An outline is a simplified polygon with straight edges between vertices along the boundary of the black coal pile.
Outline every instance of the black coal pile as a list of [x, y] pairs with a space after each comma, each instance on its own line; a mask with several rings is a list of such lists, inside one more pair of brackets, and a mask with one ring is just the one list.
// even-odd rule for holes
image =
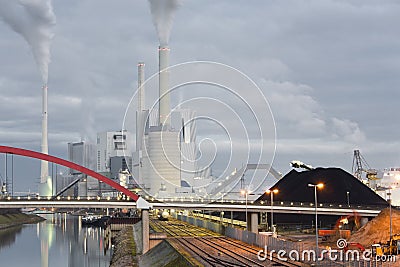
[[[299, 172], [295, 170], [292, 170], [274, 185], [269, 189], [279, 189], [278, 193], [274, 195], [274, 201], [314, 203], [314, 188], [307, 185], [314, 184], [323, 183], [324, 187], [318, 190], [318, 203], [330, 203], [347, 205], [348, 201], [351, 206], [362, 205], [375, 205], [385, 207], [389, 204], [366, 185], [349, 173], [339, 168], [316, 168], [316, 169]], [[270, 200], [270, 194], [263, 194], [257, 201], [268, 201]]]

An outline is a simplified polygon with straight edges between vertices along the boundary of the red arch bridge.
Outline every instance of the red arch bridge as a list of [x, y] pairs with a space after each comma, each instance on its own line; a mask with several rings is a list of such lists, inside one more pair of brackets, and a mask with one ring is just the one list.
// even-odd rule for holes
[[[104, 207], [150, 209], [148, 208], [163, 209], [200, 210], [219, 211], [234, 211], [265, 212], [272, 210], [276, 213], [312, 214], [316, 211], [314, 207], [307, 205], [293, 205], [293, 203], [281, 203], [281, 205], [276, 204], [272, 207], [266, 203], [243, 203], [243, 201], [221, 201], [209, 203], [205, 201], [187, 201], [183, 200], [164, 202], [155, 202], [151, 203], [108, 178], [98, 173], [72, 162], [53, 156], [29, 150], [5, 146], [0, 146], [0, 153], [13, 154], [52, 162], [78, 171], [88, 175], [111, 186], [124, 194], [126, 197], [118, 199], [103, 198], [97, 197], [74, 198], [68, 197], [59, 197], [55, 198], [49, 197], [3, 197], [0, 201], [0, 208], [29, 208], [33, 207], [40, 208], [73, 208], [77, 207], [82, 208], [99, 208]], [[336, 215], [348, 215], [357, 212], [362, 216], [375, 217], [383, 207], [351, 207], [332, 205], [325, 205], [318, 208], [319, 214]]]
[[[131, 191], [110, 179], [92, 170], [72, 162], [53, 156], [29, 150], [7, 146], [0, 146], [0, 153], [7, 154], [17, 155], [30, 158], [33, 158], [50, 162], [70, 168], [83, 173], [109, 185], [125, 195], [124, 201], [109, 201], [112, 199], [105, 199], [106, 203], [108, 203], [107, 207], [135, 206], [138, 208], [149, 209], [150, 207], [149, 203], [145, 200]], [[41, 202], [36, 204], [41, 206], [39, 207], [48, 207], [48, 204], [45, 204], [45, 201], [50, 202], [52, 197], [42, 198], [39, 197], [35, 199], [30, 198], [23, 201], [17, 198], [18, 204], [13, 206], [19, 206], [24, 205], [28, 207], [36, 201]], [[104, 206], [104, 202], [102, 203], [101, 199], [95, 198], [96, 202], [86, 198], [87, 202], [92, 202], [93, 204], [86, 203], [86, 205], [83, 205], [83, 200], [77, 205], [90, 207], [99, 207]], [[10, 196], [2, 200], [9, 200], [0, 204], [0, 207], [7, 208], [12, 206]], [[64, 204], [68, 207], [74, 207], [73, 201], [67, 201], [68, 204]], [[29, 203], [22, 204], [27, 201]], [[8, 205], [4, 205], [5, 203], [9, 203]], [[121, 204], [124, 202], [124, 205]]]

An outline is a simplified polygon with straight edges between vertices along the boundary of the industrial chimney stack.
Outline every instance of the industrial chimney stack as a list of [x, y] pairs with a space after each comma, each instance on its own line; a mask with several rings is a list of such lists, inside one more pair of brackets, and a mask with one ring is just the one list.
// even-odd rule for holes
[[144, 62], [139, 62], [138, 65], [138, 105], [136, 123], [136, 151], [139, 151], [138, 152], [142, 150], [143, 142], [143, 138], [145, 131], [146, 124], [148, 116], [148, 112], [145, 108], [145, 90], [144, 86], [145, 76], [144, 70], [145, 66]]
[[171, 125], [169, 113], [170, 113], [170, 93], [168, 92], [169, 88], [169, 70], [166, 69], [169, 67], [169, 54], [170, 50], [168, 46], [159, 46], [159, 104], [159, 124], [167, 128]]
[[[46, 154], [48, 154], [48, 89], [47, 85], [44, 85], [42, 89], [43, 89], [42, 102], [42, 134], [41, 153]], [[41, 163], [40, 189], [40, 195], [45, 196], [51, 196], [52, 192], [51, 188], [52, 188], [51, 182], [49, 178], [48, 167], [48, 162], [42, 160]]]
[[144, 84], [145, 78], [144, 69], [145, 65], [144, 62], [139, 62], [138, 65], [138, 110], [139, 112], [144, 110], [145, 108], [145, 99]]

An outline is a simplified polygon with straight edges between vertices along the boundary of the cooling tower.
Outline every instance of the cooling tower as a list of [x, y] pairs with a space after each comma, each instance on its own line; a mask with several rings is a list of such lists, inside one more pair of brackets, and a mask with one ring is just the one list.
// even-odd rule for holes
[[179, 134], [179, 132], [165, 131], [156, 131], [152, 132], [149, 132], [148, 147], [148, 157], [150, 160], [151, 167], [149, 168], [148, 179], [146, 179], [146, 183], [150, 189], [150, 194], [153, 196], [159, 196], [160, 192], [158, 191], [162, 191], [166, 194], [172, 197], [175, 193], [175, 189], [181, 187], [180, 166]]

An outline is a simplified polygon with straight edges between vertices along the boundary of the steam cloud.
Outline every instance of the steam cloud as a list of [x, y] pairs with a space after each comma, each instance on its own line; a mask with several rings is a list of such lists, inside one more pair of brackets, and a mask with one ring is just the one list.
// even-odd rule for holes
[[38, 66], [44, 83], [47, 84], [48, 78], [48, 66], [50, 62], [50, 44], [53, 37], [54, 36], [53, 29], [56, 23], [56, 19], [52, 7], [51, 0], [0, 0], [0, 19], [10, 26], [14, 31], [22, 35], [31, 47], [35, 60]]
[[175, 12], [181, 4], [183, 2], [180, 0], [149, 0], [152, 16], [153, 22], [156, 28], [160, 44], [161, 45], [167, 45], [169, 41], [170, 32], [172, 25]]

